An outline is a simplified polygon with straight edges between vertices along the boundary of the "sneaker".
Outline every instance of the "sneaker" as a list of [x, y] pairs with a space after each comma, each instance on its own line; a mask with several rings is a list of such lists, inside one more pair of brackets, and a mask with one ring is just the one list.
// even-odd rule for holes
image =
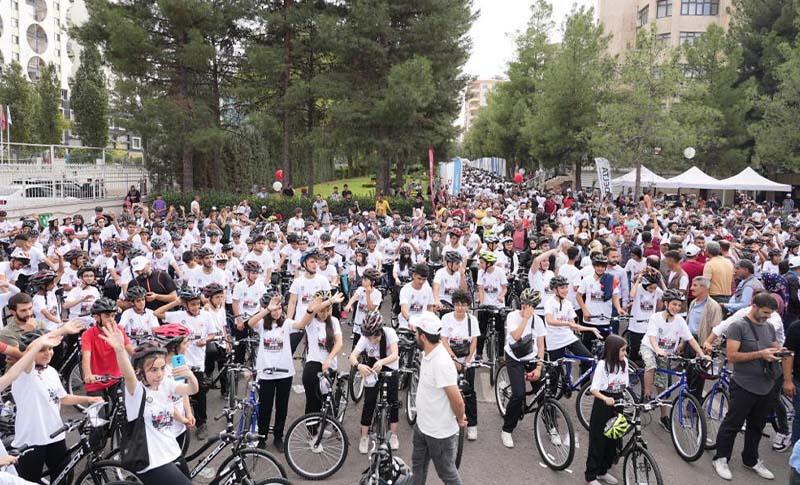
[[207, 440], [208, 436], [208, 429], [206, 424], [201, 424], [203, 425], [198, 425], [195, 433], [198, 440], [203, 441]]
[[514, 448], [514, 442], [511, 433], [509, 433], [505, 431], [501, 432], [501, 437], [502, 443], [505, 447], [510, 448]]
[[780, 433], [776, 433], [773, 439], [772, 450], [779, 452], [784, 452], [788, 450], [791, 446], [791, 440], [790, 436]]
[[392, 433], [389, 440], [390, 446], [392, 451], [396, 451], [399, 450], [399, 441], [398, 437], [396, 433]]
[[275, 443], [273, 443], [275, 447], [279, 452], [283, 452], [284, 450], [284, 445], [283, 438], [281, 437], [275, 437], [274, 442]]
[[743, 466], [750, 469], [757, 473], [761, 477], [768, 480], [774, 480], [774, 474], [769, 470], [765, 466], [762, 460], [759, 460], [755, 465], [751, 467], [746, 465]]
[[597, 479], [609, 485], [616, 485], [618, 484], [618, 480], [609, 473], [608, 472], [603, 475], [597, 477]]
[[732, 475], [728, 465], [727, 459], [723, 457], [712, 461], [713, 466], [715, 471], [719, 477], [725, 480], [732, 480]]
[[469, 426], [467, 429], [467, 440], [472, 441], [476, 441], [478, 437], [478, 433], [477, 426]]
[[369, 438], [365, 436], [360, 438], [359, 445], [359, 452], [362, 454], [367, 454], [369, 445]]
[[601, 483], [597, 480], [596, 479], [588, 482], [587, 483], [586, 481], [587, 485], [601, 485]]
[[667, 432], [671, 432], [671, 422], [669, 417], [664, 416], [660, 418], [659, 423], [663, 429]]

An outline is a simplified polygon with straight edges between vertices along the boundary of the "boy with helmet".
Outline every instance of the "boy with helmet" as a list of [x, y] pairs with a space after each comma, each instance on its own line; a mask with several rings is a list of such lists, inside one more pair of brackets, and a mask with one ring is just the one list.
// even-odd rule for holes
[[[588, 325], [597, 327], [603, 334], [611, 331], [610, 319], [612, 315], [612, 307], [617, 310], [618, 316], [627, 314], [621, 306], [619, 280], [611, 274], [606, 273], [608, 262], [607, 257], [599, 253], [595, 253], [592, 258], [592, 272], [581, 280], [576, 297], [582, 312], [584, 322]], [[595, 338], [594, 334], [584, 333], [582, 339], [585, 346], [590, 349]]]
[[61, 265], [58, 273], [48, 270], [43, 270], [39, 271], [32, 276], [29, 281], [29, 286], [34, 290], [33, 301], [33, 308], [34, 314], [37, 319], [46, 323], [50, 331], [54, 330], [62, 324], [61, 318], [60, 305], [57, 296], [55, 292], [56, 282], [61, 275]]
[[[399, 363], [398, 337], [394, 329], [383, 326], [383, 318], [379, 310], [372, 310], [365, 316], [361, 331], [363, 336], [355, 345], [349, 357], [350, 365], [355, 366], [365, 381], [364, 403], [360, 420], [361, 430], [359, 445], [360, 454], [366, 454], [369, 449], [369, 441], [368, 434], [378, 396], [378, 377], [382, 368], [397, 371]], [[397, 432], [399, 419], [398, 392], [399, 374], [395, 373], [390, 377], [380, 377], [388, 380], [388, 401], [391, 406], [389, 423], [391, 435], [389, 440], [392, 450], [400, 449]], [[367, 357], [366, 362], [360, 363], [359, 358], [363, 352]]]
[[[681, 342], [687, 342], [698, 356], [707, 358], [702, 349], [693, 337], [685, 320], [680, 314], [685, 298], [680, 290], [668, 289], [663, 293], [664, 311], [653, 314], [650, 318], [640, 351], [645, 368], [644, 385], [644, 393], [646, 402], [652, 395], [653, 383], [659, 388], [664, 389], [668, 383], [665, 375], [660, 373], [656, 374], [656, 367], [669, 368], [669, 363], [665, 358], [676, 353]], [[667, 409], [662, 406], [660, 423], [668, 433], [670, 429], [670, 421], [667, 415]]]
[[640, 349], [642, 340], [647, 330], [647, 326], [651, 316], [656, 312], [663, 310], [663, 292], [659, 285], [659, 279], [654, 272], [646, 270], [636, 276], [631, 289], [631, 317], [627, 331], [627, 336], [630, 347], [628, 353], [633, 361], [641, 362]]
[[[115, 321], [117, 310], [116, 302], [107, 298], [98, 298], [91, 306], [91, 314], [95, 324], [81, 335], [81, 369], [87, 394], [97, 396], [104, 396], [106, 390], [115, 385], [114, 381], [99, 382], [96, 376], [109, 376], [117, 378], [121, 377], [121, 372], [114, 356], [114, 351], [101, 337], [104, 328], [109, 329], [120, 326]], [[124, 342], [125, 348], [129, 354], [133, 354], [133, 347], [126, 334]], [[113, 398], [109, 396], [109, 402], [113, 402]]]
[[[580, 341], [575, 333], [588, 332], [594, 333], [595, 337], [600, 337], [598, 330], [593, 327], [587, 327], [576, 322], [577, 315], [568, 297], [570, 282], [562, 276], [555, 276], [549, 280], [549, 286], [553, 296], [544, 303], [544, 319], [547, 329], [546, 342], [549, 360], [553, 361], [565, 356], [567, 349], [573, 355], [592, 357], [592, 355]], [[581, 373], [588, 369], [588, 364], [581, 362]]]
[[202, 247], [195, 252], [195, 258], [200, 262], [200, 266], [187, 275], [188, 281], [190, 286], [200, 289], [205, 287], [212, 283], [217, 283], [222, 284], [225, 288], [227, 285], [227, 274], [222, 270], [215, 266], [215, 254], [210, 248]]
[[429, 275], [429, 269], [427, 265], [423, 264], [418, 264], [413, 267], [412, 280], [401, 289], [399, 295], [400, 312], [398, 316], [399, 328], [410, 329], [409, 321], [411, 316], [427, 311], [434, 305], [433, 295], [432, 290], [427, 280]]
[[375, 288], [375, 284], [380, 280], [380, 273], [377, 269], [369, 268], [363, 272], [361, 279], [361, 286], [354, 291], [352, 296], [344, 308], [344, 311], [349, 312], [352, 310], [354, 303], [356, 306], [356, 311], [353, 317], [353, 346], [355, 347], [361, 336], [361, 327], [367, 315], [376, 310], [379, 310], [382, 302], [382, 295], [380, 291]]
[[467, 291], [467, 280], [462, 266], [463, 258], [460, 252], [449, 250], [445, 253], [445, 267], [438, 269], [434, 276], [432, 289], [434, 305], [441, 306], [442, 301], [450, 307], [453, 305], [452, 296], [455, 291], [460, 290]]
[[[94, 301], [100, 298], [100, 293], [95, 283], [96, 269], [92, 266], [88, 265], [84, 265], [78, 270], [76, 275], [79, 283], [66, 294], [63, 308], [69, 310], [69, 319], [75, 319], [86, 318]], [[90, 315], [87, 323], [91, 323], [93, 320]]]
[[153, 334], [153, 330], [160, 325], [153, 311], [146, 307], [146, 297], [147, 293], [146, 289], [140, 286], [129, 286], [125, 296], [125, 301], [131, 306], [123, 312], [120, 319], [120, 322], [127, 336], [133, 337], [137, 341], [146, 336]]
[[[289, 290], [290, 295], [287, 310], [287, 316], [294, 320], [298, 320], [306, 310], [313, 297], [313, 295], [320, 291], [331, 291], [331, 286], [329, 280], [324, 276], [317, 273], [318, 268], [317, 261], [318, 256], [316, 251], [307, 251], [302, 256], [300, 260], [301, 272], [293, 281]], [[294, 352], [302, 339], [302, 332], [292, 332], [292, 352]]]
[[261, 269], [263, 273], [263, 280], [265, 286], [270, 284], [273, 270], [275, 269], [275, 266], [272, 255], [267, 249], [267, 239], [265, 235], [260, 234], [255, 236], [254, 235], [252, 251], [249, 252], [244, 259], [243, 263], [250, 261], [254, 261], [260, 264]]
[[[480, 306], [492, 306], [498, 308], [504, 308], [508, 282], [505, 271], [496, 265], [497, 257], [492, 251], [482, 251], [479, 258], [480, 270], [478, 274], [478, 302]], [[478, 316], [480, 335], [478, 339], [477, 354], [482, 357], [486, 331], [492, 316], [491, 312], [479, 311]], [[504, 321], [497, 319], [494, 324], [499, 336], [497, 354], [500, 355], [502, 347], [502, 336], [504, 332]], [[487, 239], [495, 237], [490, 235]]]

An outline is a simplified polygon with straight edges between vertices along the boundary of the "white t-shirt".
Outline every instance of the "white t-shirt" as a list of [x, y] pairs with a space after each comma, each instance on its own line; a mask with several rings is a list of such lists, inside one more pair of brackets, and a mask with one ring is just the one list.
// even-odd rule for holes
[[664, 318], [664, 312], [658, 312], [651, 316], [647, 326], [647, 330], [642, 341], [642, 345], [655, 352], [655, 350], [651, 345], [649, 336], [656, 336], [659, 348], [670, 354], [674, 354], [681, 340], [688, 341], [693, 338], [691, 333], [683, 317], [679, 315], [674, 316], [670, 322], [666, 322]]
[[595, 369], [590, 389], [600, 391], [605, 391], [611, 393], [621, 393], [629, 384], [628, 368], [627, 359], [624, 359], [621, 366], [613, 373], [608, 372], [604, 361], [599, 362]]
[[248, 252], [245, 257], [243, 263], [250, 261], [256, 261], [261, 265], [262, 271], [267, 271], [275, 269], [275, 263], [271, 254], [265, 249], [260, 255], [255, 253], [255, 251]]
[[160, 325], [152, 310], [146, 308], [142, 314], [137, 313], [134, 308], [129, 308], [124, 311], [120, 318], [120, 325], [122, 325], [127, 335], [131, 337], [139, 337], [145, 335], [152, 335], [154, 329]]
[[127, 418], [130, 422], [137, 418], [142, 402], [142, 393], [146, 392], [143, 414], [147, 439], [149, 466], [138, 473], [144, 472], [159, 467], [176, 460], [181, 455], [181, 450], [175, 438], [173, 427], [175, 403], [172, 396], [176, 395], [176, 388], [177, 384], [172, 378], [164, 378], [158, 390], [145, 389], [142, 383], [138, 383], [133, 395], [129, 394], [126, 388], [124, 392]]
[[[355, 290], [355, 296], [357, 296], [356, 305], [356, 311], [353, 320], [353, 333], [361, 334], [361, 326], [368, 312], [368, 303], [366, 291], [363, 287], [360, 287]], [[373, 288], [370, 294], [371, 302], [375, 305], [376, 309], [380, 307], [382, 300], [381, 292], [374, 288]]]
[[12, 446], [17, 448], [23, 445], [36, 446], [41, 446], [64, 440], [66, 435], [62, 433], [53, 438], [49, 436], [64, 425], [60, 415], [60, 400], [67, 395], [57, 371], [52, 367], [48, 366], [41, 370], [34, 368], [29, 372], [22, 372], [12, 384], [11, 391], [17, 406], [17, 412], [15, 424], [15, 434]]
[[[408, 305], [409, 309], [409, 317], [427, 311], [429, 305], [433, 304], [433, 298], [432, 289], [426, 280], [422, 287], [418, 290], [413, 287], [411, 283], [406, 284], [400, 291], [399, 297], [400, 305]], [[398, 316], [399, 328], [409, 329], [409, 323], [401, 312]]]
[[[308, 341], [308, 350], [307, 361], [323, 363], [328, 357], [329, 353], [326, 347], [327, 341], [325, 327], [325, 323], [314, 318], [306, 328], [306, 332]], [[342, 335], [341, 329], [338, 318], [330, 316], [333, 329], [333, 335]], [[337, 370], [337, 359], [332, 359], [331, 368]]]
[[464, 273], [458, 271], [452, 274], [448, 270], [445, 266], [436, 271], [433, 281], [434, 284], [439, 284], [439, 300], [452, 304], [452, 296], [454, 292], [460, 288], [461, 283]]
[[211, 316], [202, 308], [197, 316], [193, 316], [184, 310], [168, 312], [165, 314], [164, 323], [177, 323], [189, 328], [190, 332], [188, 349], [186, 355], [186, 362], [188, 366], [198, 368], [204, 371], [205, 367], [205, 362], [206, 346], [196, 346], [197, 341], [206, 339], [211, 323]]
[[[593, 273], [583, 278], [579, 286], [578, 291], [583, 296], [586, 306], [593, 317], [603, 316], [611, 318], [613, 303], [613, 296], [618, 296], [620, 291], [618, 279], [614, 279], [614, 288], [612, 292], [612, 297], [607, 301], [603, 301], [604, 292], [600, 280], [595, 278], [595, 274]], [[608, 321], [598, 320], [593, 319], [586, 323], [601, 326], [608, 325]]]
[[[547, 331], [543, 321], [537, 314], [526, 320], [523, 320], [520, 310], [516, 310], [508, 315], [506, 322], [506, 341], [504, 349], [507, 355], [515, 360], [524, 362], [533, 360], [536, 358], [538, 350], [538, 337], [546, 337]], [[513, 353], [511, 349], [511, 344], [516, 341], [512, 336], [512, 332], [518, 329], [520, 325], [524, 325], [525, 329], [520, 337], [521, 339], [528, 335], [532, 335], [532, 352], [522, 358], [517, 358]]]
[[[472, 338], [480, 336], [480, 331], [477, 318], [473, 315], [467, 314], [463, 320], [457, 320], [455, 316], [455, 312], [449, 312], [441, 318], [442, 329], [441, 336], [448, 339], [448, 343], [451, 347], [461, 345], [466, 345], [468, 349]], [[462, 362], [466, 361], [466, 357], [458, 359]]]
[[439, 439], [449, 438], [459, 432], [459, 427], [444, 388], [456, 386], [458, 377], [455, 365], [452, 361], [448, 352], [440, 345], [436, 345], [430, 353], [423, 355], [419, 372], [419, 380], [416, 397], [417, 421], [417, 426], [424, 435]]
[[[562, 326], [552, 326], [546, 324], [547, 320], [545, 317], [545, 323], [547, 331], [546, 340], [546, 346], [548, 350], [555, 350], [563, 348], [578, 340], [578, 338], [570, 327]], [[550, 315], [555, 319], [561, 321], [574, 321], [577, 315], [571, 303], [567, 299], [562, 301], [554, 297], [547, 300], [544, 307], [544, 312], [545, 316]]]
[[[75, 287], [65, 296], [65, 301], [73, 301], [82, 300], [79, 304], [72, 306], [69, 310], [69, 318], [70, 320], [79, 318], [80, 315], [87, 315], [90, 311], [93, 302], [100, 297], [99, 290], [94, 286], [89, 286], [85, 288]], [[86, 318], [93, 323], [94, 320], [93, 316], [89, 315], [84, 318]], [[88, 294], [93, 298], [86, 301], [82, 301]]]
[[252, 316], [260, 310], [260, 299], [266, 291], [265, 287], [263, 283], [263, 279], [259, 278], [252, 285], [245, 279], [235, 285], [233, 291], [233, 300], [238, 301], [239, 309], [243, 319]]
[[540, 316], [544, 316], [544, 304], [551, 299], [554, 293], [554, 292], [550, 287], [550, 280], [555, 276], [552, 270], [543, 271], [529, 271], [529, 287], [536, 291], [540, 291], [542, 294], [542, 300], [536, 308], [536, 314]]
[[[174, 410], [182, 417], [185, 417], [185, 409], [183, 403], [183, 396], [176, 393], [170, 393], [169, 398], [173, 405]], [[173, 436], [177, 438], [179, 436], [186, 430], [186, 426], [179, 420], [173, 417], [173, 421], [170, 430]], [[165, 380], [174, 380], [173, 373], [173, 369], [169, 362], [165, 366]]]
[[201, 289], [212, 283], [217, 283], [226, 288], [228, 284], [227, 279], [227, 275], [225, 271], [217, 267], [212, 267], [212, 271], [207, 274], [202, 266], [198, 266], [195, 270], [189, 272], [189, 274], [184, 274], [184, 278], [188, 281], [189, 286], [199, 289]]
[[167, 251], [163, 251], [162, 255], [159, 259], [154, 255], [151, 256], [151, 261], [152, 269], [158, 271], [168, 271], [169, 267], [176, 263], [175, 258], [171, 252]]
[[288, 317], [297, 319], [303, 315], [316, 292], [322, 290], [331, 290], [330, 281], [324, 276], [316, 273], [312, 278], [308, 278], [306, 273], [294, 279], [289, 290], [290, 294], [297, 295], [296, 304], [295, 315], [289, 315]]
[[505, 270], [494, 265], [494, 269], [490, 272], [480, 270], [478, 276], [477, 285], [483, 287], [484, 297], [483, 304], [498, 307], [504, 307], [504, 302], [500, 300], [500, 292], [503, 286], [507, 286], [508, 282]]
[[578, 308], [578, 303], [576, 297], [576, 288], [580, 285], [581, 279], [580, 270], [572, 264], [563, 264], [558, 269], [558, 275], [564, 277], [570, 283], [567, 298], [573, 306], [573, 308]]
[[658, 287], [653, 294], [640, 287], [637, 291], [632, 303], [631, 316], [628, 329], [631, 331], [642, 334], [646, 332], [650, 318], [655, 312], [658, 304], [664, 292]]
[[52, 290], [45, 295], [38, 294], [32, 297], [33, 310], [35, 318], [40, 321], [45, 323], [50, 331], [56, 330], [61, 325], [44, 317], [43, 312], [46, 309], [52, 316], [60, 321], [60, 308], [57, 297], [54, 290]]
[[[290, 341], [290, 335], [292, 331], [293, 320], [286, 319], [281, 327], [273, 323], [269, 330], [264, 329], [263, 322], [259, 322], [255, 329], [259, 335], [259, 347], [256, 361], [256, 365], [258, 370], [258, 378], [262, 380], [269, 380], [280, 379], [293, 376], [295, 372], [291, 350]], [[285, 369], [289, 372], [283, 373], [275, 373], [271, 374], [263, 372], [263, 369], [271, 367]]]
[[[361, 337], [352, 351], [359, 353], [365, 352], [368, 357], [378, 360], [382, 358], [380, 355], [380, 342], [373, 344], [368, 337]], [[397, 344], [399, 339], [394, 329], [387, 327], [383, 327], [385, 338], [386, 355], [390, 355], [390, 349], [391, 345]], [[394, 362], [388, 363], [385, 367], [396, 370], [399, 368], [399, 359], [396, 359]]]

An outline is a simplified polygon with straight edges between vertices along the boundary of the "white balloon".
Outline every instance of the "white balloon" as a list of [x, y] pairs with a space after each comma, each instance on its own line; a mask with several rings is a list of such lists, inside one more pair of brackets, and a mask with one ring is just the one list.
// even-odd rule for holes
[[523, 176], [526, 172], [527, 171], [523, 168], [520, 168], [519, 170], [519, 174], [520, 172]]
[[690, 160], [693, 159], [696, 154], [696, 150], [692, 147], [687, 147], [684, 151], [683, 153], [685, 158]]
[[278, 192], [282, 190], [282, 183], [279, 181], [275, 181], [272, 186], [274, 190], [274, 191]]

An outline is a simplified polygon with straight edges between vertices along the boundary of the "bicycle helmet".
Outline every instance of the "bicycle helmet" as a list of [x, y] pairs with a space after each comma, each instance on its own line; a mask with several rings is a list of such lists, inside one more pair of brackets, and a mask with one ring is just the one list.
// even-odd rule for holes
[[91, 313], [92, 315], [104, 313], [116, 313], [117, 309], [116, 301], [106, 297], [102, 297], [94, 301], [91, 308]]
[[202, 289], [202, 293], [206, 298], [210, 298], [218, 294], [224, 293], [225, 290], [223, 286], [217, 283], [210, 283]]
[[383, 323], [383, 319], [382, 315], [379, 310], [374, 310], [367, 314], [361, 328], [362, 335], [366, 337], [372, 336], [376, 336], [380, 334]]
[[683, 293], [676, 289], [668, 289], [664, 291], [662, 297], [662, 301], [667, 302], [673, 301], [677, 300], [682, 302], [685, 299]]
[[272, 286], [268, 286], [265, 290], [264, 294], [260, 298], [259, 302], [263, 308], [268, 308], [269, 302], [270, 304], [271, 299], [277, 296], [281, 296], [279, 292]]
[[620, 413], [618, 415], [608, 420], [604, 429], [604, 434], [607, 438], [616, 440], [621, 438], [630, 430], [630, 426], [624, 414]]
[[453, 227], [449, 230], [448, 234], [451, 236], [462, 237], [463, 233], [463, 231], [458, 227]]
[[176, 232], [172, 232], [170, 237], [172, 241], [178, 241], [182, 240], [182, 236], [178, 233]]
[[399, 250], [399, 254], [402, 255], [410, 256], [412, 251], [410, 247], [406, 245], [402, 246], [401, 246]]
[[141, 380], [144, 376], [140, 373], [144, 370], [143, 365], [148, 358], [156, 356], [166, 357], [167, 353], [166, 349], [160, 345], [149, 342], [147, 342], [140, 345], [136, 348], [132, 357], [132, 364]]
[[179, 342], [191, 334], [187, 326], [175, 323], [171, 323], [158, 326], [153, 329], [153, 333], [157, 341], [162, 345], [167, 348], [172, 345]]
[[84, 254], [83, 253], [82, 251], [77, 249], [71, 249], [64, 254], [63, 257], [64, 260], [69, 262], [73, 262]]
[[551, 289], [556, 289], [562, 287], [570, 285], [568, 281], [565, 277], [561, 276], [554, 276], [550, 281], [549, 285]]
[[261, 266], [259, 262], [252, 260], [245, 262], [243, 266], [243, 270], [247, 273], [261, 273]]
[[15, 248], [11, 255], [11, 259], [17, 260], [26, 264], [26, 265], [30, 262], [30, 258], [29, 253], [19, 248]]
[[315, 261], [318, 256], [318, 254], [316, 250], [312, 249], [305, 252], [301, 255], [300, 263], [301, 267], [305, 267], [305, 263], [309, 258], [313, 258], [315, 259]]
[[496, 236], [492, 235], [491, 235], [485, 238], [486, 245], [487, 244], [496, 244], [500, 241], [499, 240]]
[[93, 226], [88, 229], [88, 235], [99, 234], [102, 232], [100, 228], [95, 226]]
[[519, 297], [520, 304], [525, 304], [530, 306], [535, 307], [541, 302], [542, 298], [541, 292], [534, 290], [530, 288], [525, 288], [521, 293]]
[[97, 269], [93, 266], [88, 264], [83, 264], [77, 271], [78, 278], [79, 277], [88, 272], [97, 273]]
[[777, 248], [773, 248], [768, 252], [768, 256], [771, 258], [775, 256], [780, 256], [782, 255], [782, 251], [781, 250]]
[[133, 259], [137, 257], [143, 256], [147, 256], [146, 255], [145, 251], [139, 248], [133, 248], [128, 251], [128, 258], [132, 260]]
[[132, 247], [132, 243], [126, 240], [118, 240], [116, 243], [116, 249], [126, 251], [131, 249]]
[[601, 254], [597, 254], [592, 257], [591, 260], [593, 266], [602, 265], [608, 266], [608, 258], [605, 256]]
[[39, 338], [47, 333], [47, 331], [42, 329], [36, 329], [31, 331], [23, 333], [18, 340], [18, 348], [20, 352], [24, 352], [32, 342]]
[[28, 284], [32, 287], [40, 287], [49, 285], [56, 277], [56, 273], [51, 270], [40, 270], [30, 277]]
[[104, 249], [109, 249], [114, 250], [116, 245], [114, 240], [110, 240], [103, 241], [100, 246]]
[[800, 246], [800, 241], [799, 241], [795, 239], [791, 239], [789, 240], [788, 240], [784, 243], [787, 248], [790, 249]]
[[214, 253], [212, 249], [207, 247], [201, 247], [195, 251], [195, 256], [197, 259], [201, 259], [208, 256], [213, 256]]
[[163, 249], [165, 246], [164, 242], [160, 239], [154, 239], [150, 242], [150, 246], [152, 250], [154, 250]]
[[223, 252], [225, 252], [230, 251], [234, 249], [234, 245], [232, 243], [228, 242], [228, 243], [222, 245], [221, 250]]
[[659, 282], [657, 278], [650, 275], [644, 275], [641, 279], [641, 285], [645, 288], [652, 285], [657, 285]]
[[185, 302], [196, 300], [200, 298], [200, 292], [194, 288], [186, 286], [181, 288], [178, 292], [178, 297]]
[[229, 259], [227, 254], [223, 253], [220, 253], [214, 256], [216, 257], [214, 258], [216, 263], [226, 263]]
[[448, 263], [461, 263], [463, 258], [462, 257], [460, 253], [456, 251], [447, 251], [445, 254], [445, 261]]
[[146, 289], [140, 286], [129, 286], [127, 291], [125, 294], [125, 300], [131, 302], [136, 301], [134, 300], [145, 298], [147, 293]]
[[323, 300], [327, 300], [331, 298], [332, 294], [330, 290], [320, 290], [316, 292], [315, 292], [313, 296], [313, 299], [322, 298]]
[[61, 232], [57, 231], [52, 233], [51, 233], [49, 241], [53, 241], [56, 239], [62, 239], [65, 237], [64, 236]]
[[390, 228], [386, 227], [383, 227], [380, 231], [381, 237], [385, 239], [389, 237], [390, 235]]
[[497, 257], [493, 252], [485, 251], [481, 251], [480, 255], [480, 259], [484, 261], [489, 265], [494, 265], [497, 261]]
[[368, 268], [370, 269], [365, 270], [362, 276], [362, 278], [368, 279], [369, 280], [374, 284], [381, 278], [381, 274], [378, 270], [373, 268]]
[[355, 251], [355, 255], [361, 255], [365, 258], [367, 258], [369, 253], [368, 253], [367, 249], [363, 248], [357, 248]]

